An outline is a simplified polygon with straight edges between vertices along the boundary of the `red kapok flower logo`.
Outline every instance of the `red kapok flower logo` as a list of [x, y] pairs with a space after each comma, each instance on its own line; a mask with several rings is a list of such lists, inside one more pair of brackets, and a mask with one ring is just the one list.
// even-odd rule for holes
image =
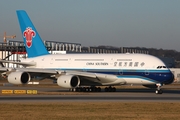
[[33, 28], [27, 27], [25, 31], [23, 32], [23, 36], [26, 40], [26, 45], [29, 49], [32, 45], [32, 38], [34, 38], [36, 34], [34, 30], [31, 29]]

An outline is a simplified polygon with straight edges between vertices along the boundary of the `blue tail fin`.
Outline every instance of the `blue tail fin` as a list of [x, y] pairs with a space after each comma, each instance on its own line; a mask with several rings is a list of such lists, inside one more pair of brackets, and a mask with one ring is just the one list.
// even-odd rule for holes
[[49, 54], [49, 53], [46, 48], [44, 44], [39, 35], [30, 19], [27, 14], [24, 10], [18, 10], [17, 12], [16, 10], [18, 18], [22, 34], [23, 38], [27, 53], [29, 58]]

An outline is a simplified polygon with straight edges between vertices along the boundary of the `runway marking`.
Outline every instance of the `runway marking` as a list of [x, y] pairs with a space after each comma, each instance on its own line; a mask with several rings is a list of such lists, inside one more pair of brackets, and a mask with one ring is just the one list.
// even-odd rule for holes
[[38, 93], [37, 90], [27, 90], [27, 94], [37, 94]]
[[2, 90], [2, 94], [37, 94], [39, 92], [36, 90]]
[[14, 94], [26, 94], [26, 90], [14, 90]]
[[13, 90], [2, 90], [2, 94], [13, 94]]

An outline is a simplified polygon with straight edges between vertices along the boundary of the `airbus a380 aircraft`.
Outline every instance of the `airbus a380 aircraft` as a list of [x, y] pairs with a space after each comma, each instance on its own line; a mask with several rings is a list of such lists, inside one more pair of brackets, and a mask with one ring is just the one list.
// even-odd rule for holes
[[57, 55], [49, 54], [44, 44], [26, 12], [22, 10], [18, 10], [17, 13], [18, 18], [24, 41], [26, 49], [28, 56], [28, 58], [19, 62], [5, 61], [1, 60], [1, 62], [8, 62], [16, 64], [21, 64], [26, 68], [18, 68], [7, 71], [6, 74], [8, 78], [9, 83], [16, 84], [26, 84], [30, 81], [33, 76], [37, 76], [45, 78], [51, 78], [57, 80], [57, 84], [62, 87], [67, 88], [78, 91], [101, 91], [101, 88], [95, 86], [110, 86], [105, 88], [105, 91], [116, 91], [115, 87], [111, 87], [111, 86], [131, 84], [136, 84], [148, 86], [155, 85], [158, 87], [155, 93], [160, 94], [162, 93], [161, 86], [165, 84], [169, 84], [173, 82], [174, 78], [173, 74], [171, 72], [165, 65], [161, 60], [156, 57], [150, 55], [142, 54], [59, 54]]

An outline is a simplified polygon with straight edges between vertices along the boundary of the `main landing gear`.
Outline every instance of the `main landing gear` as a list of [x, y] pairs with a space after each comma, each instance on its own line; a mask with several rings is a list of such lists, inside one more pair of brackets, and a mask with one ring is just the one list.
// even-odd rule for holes
[[105, 89], [105, 92], [116, 92], [116, 88], [114, 87], [108, 86], [110, 87], [106, 87]]
[[70, 89], [69, 91], [74, 92], [101, 92], [101, 88], [100, 87], [96, 87], [92, 86], [94, 87], [79, 87]]
[[162, 84], [156, 84], [157, 88], [155, 92], [157, 94], [162, 94], [163, 92], [161, 89]]
[[[90, 87], [78, 87], [69, 89], [69, 91], [74, 92], [101, 92], [101, 88], [99, 87], [92, 86]], [[116, 88], [114, 87], [108, 86], [110, 87], [105, 87], [104, 91], [107, 92], [116, 92]]]

